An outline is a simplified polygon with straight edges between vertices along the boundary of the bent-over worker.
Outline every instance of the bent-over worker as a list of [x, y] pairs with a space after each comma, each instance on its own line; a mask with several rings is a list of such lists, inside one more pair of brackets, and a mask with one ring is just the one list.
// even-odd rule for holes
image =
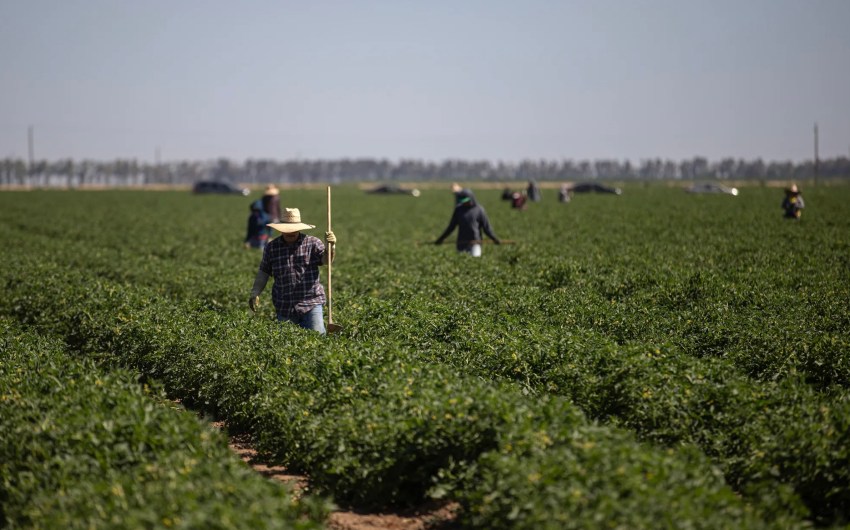
[[481, 257], [482, 230], [495, 244], [500, 244], [500, 241], [493, 231], [484, 208], [477, 203], [471, 190], [463, 189], [455, 193], [456, 203], [449, 225], [435, 243], [439, 245], [446, 239], [457, 226], [458, 235], [456, 247], [459, 252], [467, 253], [475, 257]]

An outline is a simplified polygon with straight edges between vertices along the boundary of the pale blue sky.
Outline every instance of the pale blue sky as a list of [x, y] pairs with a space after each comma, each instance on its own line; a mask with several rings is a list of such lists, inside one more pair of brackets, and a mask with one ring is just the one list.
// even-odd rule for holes
[[0, 0], [0, 156], [27, 157], [27, 127], [34, 126], [36, 158], [134, 158], [152, 162], [159, 148], [162, 160], [227, 158], [310, 158], [372, 157], [439, 161], [449, 158], [515, 161], [523, 159], [684, 158], [695, 156], [801, 160], [813, 157], [813, 122], [819, 122], [821, 157], [850, 156], [850, 0], [800, 0], [374, 1]]

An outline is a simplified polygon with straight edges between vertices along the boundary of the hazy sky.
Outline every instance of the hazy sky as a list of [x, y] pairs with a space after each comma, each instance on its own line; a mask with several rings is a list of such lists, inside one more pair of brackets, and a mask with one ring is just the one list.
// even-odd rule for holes
[[0, 156], [28, 157], [27, 128], [34, 126], [36, 158], [135, 158], [146, 161], [187, 159], [306, 158], [377, 157], [391, 159], [592, 159], [688, 158], [694, 156], [801, 160], [813, 157], [813, 123], [819, 123], [821, 157], [850, 156], [850, 0], [706, 0], [466, 1], [462, 0], [376, 1], [0, 0]]

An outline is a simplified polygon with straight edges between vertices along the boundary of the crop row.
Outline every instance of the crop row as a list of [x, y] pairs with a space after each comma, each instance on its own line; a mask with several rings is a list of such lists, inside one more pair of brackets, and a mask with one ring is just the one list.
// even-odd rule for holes
[[[721, 468], [729, 482], [759, 505], [777, 488], [793, 494], [776, 496], [775, 503], [792, 505], [801, 498], [820, 522], [847, 520], [847, 390], [850, 379], [850, 286], [842, 189], [815, 197], [818, 208], [801, 223], [783, 223], [772, 207], [720, 197], [681, 198], [663, 190], [646, 189], [619, 198], [583, 197], [565, 208], [546, 204], [521, 213], [503, 209], [481, 193], [501, 237], [524, 236], [518, 245], [486, 248], [483, 260], [465, 260], [449, 247], [415, 246], [410, 240], [426, 240], [443, 228], [445, 219], [432, 213], [450, 205], [423, 195], [421, 202], [356, 196], [353, 190], [341, 190], [335, 230], [342, 240], [334, 284], [335, 317], [346, 325], [346, 340], [430, 365], [437, 363], [481, 380], [515, 381], [535, 396], [566, 396], [593, 418], [625, 427], [660, 445], [695, 444]], [[105, 285], [133, 284], [176, 303], [239, 315], [259, 256], [238, 249], [243, 212], [217, 214], [225, 201], [197, 201], [177, 220], [172, 213], [190, 203], [176, 195], [114, 194], [135, 206], [119, 232], [91, 229], [115, 222], [125, 205], [56, 204], [48, 193], [44, 197], [68, 223], [44, 227], [18, 218], [0, 238], [11, 238], [4, 259], [14, 269], [47, 276], [77, 269], [112, 280]], [[321, 193], [291, 192], [305, 215], [321, 210]], [[26, 279], [21, 287], [38, 299], [38, 282]], [[259, 318], [270, 318], [267, 302]], [[240, 227], [236, 232], [226, 227], [234, 220]], [[38, 304], [64, 303], [59, 300], [39, 300]], [[15, 243], [25, 235], [31, 245]]]
[[340, 502], [366, 506], [416, 503], [428, 495], [456, 499], [463, 505], [462, 524], [478, 528], [584, 528], [590, 526], [636, 527], [683, 526], [698, 528], [736, 527], [755, 528], [773, 524], [801, 525], [800, 508], [766, 512], [743, 503], [699, 452], [688, 448], [659, 450], [637, 442], [629, 432], [589, 422], [576, 406], [558, 397], [526, 397], [511, 385], [501, 385], [458, 374], [454, 368], [418, 361], [397, 345], [341, 340], [332, 342], [289, 327], [206, 306], [158, 299], [145, 289], [129, 288], [71, 271], [60, 278], [44, 274], [38, 288], [25, 279], [10, 284], [9, 294], [0, 308], [26, 322], [61, 333], [72, 348], [104, 362], [127, 366], [163, 383], [170, 395], [226, 419], [232, 428], [252, 432], [265, 456], [308, 474], [318, 493], [330, 493]]
[[[847, 520], [850, 503], [850, 394], [846, 391], [825, 395], [791, 375], [774, 381], [754, 381], [739, 372], [728, 359], [683, 356], [670, 344], [618, 344], [603, 334], [586, 328], [561, 325], [559, 334], [548, 333], [543, 327], [559, 321], [554, 317], [544, 323], [527, 320], [525, 301], [535, 297], [520, 296], [499, 306], [503, 314], [498, 331], [492, 328], [493, 317], [485, 312], [466, 312], [462, 301], [444, 299], [428, 301], [399, 298], [365, 303], [349, 323], [363, 342], [396, 341], [407, 345], [418, 357], [488, 379], [515, 381], [537, 395], [555, 395], [567, 397], [594, 419], [631, 428], [643, 439], [666, 447], [682, 443], [696, 445], [720, 467], [730, 484], [749, 496], [771, 496], [779, 483], [791, 487], [817, 518], [824, 521]], [[391, 320], [378, 316], [390, 312], [396, 316]]]
[[[843, 234], [827, 224], [783, 224], [774, 227], [755, 219], [753, 228], [722, 219], [725, 225], [693, 213], [702, 226], [660, 201], [654, 201], [654, 213], [665, 219], [637, 222], [629, 204], [605, 212], [562, 210], [560, 220], [555, 212], [530, 210], [512, 221], [515, 230], [531, 236], [517, 245], [486, 248], [485, 259], [473, 264], [429, 246], [387, 255], [385, 248], [349, 257], [334, 270], [340, 274], [338, 311], [343, 319], [347, 308], [370, 296], [387, 301], [444, 301], [460, 308], [458, 314], [480, 316], [493, 336], [524, 334], [526, 343], [548, 342], [564, 331], [594, 331], [620, 344], [671, 345], [678, 353], [697, 358], [722, 358], [731, 361], [730, 368], [760, 382], [793, 377], [826, 394], [850, 387], [850, 259], [849, 216], [836, 209], [831, 213], [842, 216]], [[541, 232], [535, 225], [550, 227], [561, 240]], [[663, 232], [659, 227], [673, 224], [677, 231]], [[592, 219], [574, 219], [579, 214], [593, 215]], [[520, 306], [524, 317], [516, 323]]]
[[305, 497], [296, 502], [285, 487], [262, 479], [229, 452], [225, 438], [192, 416], [178, 410], [158, 393], [142, 387], [132, 373], [121, 370], [106, 372], [87, 360], [68, 355], [60, 341], [28, 332], [7, 319], [0, 319], [0, 490], [0, 526], [7, 528], [252, 528], [297, 529], [320, 528], [328, 510], [321, 499]]
[[[359, 195], [356, 189], [338, 189], [341, 219], [336, 229], [341, 239], [337, 286], [338, 316], [365, 296], [391, 297], [403, 289], [423, 300], [457, 296], [474, 312], [485, 311], [498, 324], [500, 303], [521, 288], [529, 318], [601, 333], [619, 343], [667, 344], [692, 357], [721, 357], [732, 361], [735, 369], [759, 381], [801, 375], [803, 381], [826, 393], [834, 386], [850, 388], [850, 243], [842, 200], [848, 189], [839, 188], [818, 198], [821, 215], [800, 224], [788, 223], [745, 202], [730, 202], [724, 197], [689, 198], [689, 208], [683, 210], [682, 197], [667, 190], [637, 190], [635, 202], [625, 196], [614, 206], [585, 197], [564, 209], [548, 203], [521, 213], [503, 211], [488, 201], [494, 222], [510, 223], [503, 235], [524, 234], [519, 245], [488, 250], [487, 263], [460, 264], [446, 247], [414, 246], [410, 240], [434, 238], [417, 220], [428, 217], [434, 233], [442, 228], [438, 198], [425, 195], [413, 203]], [[242, 306], [259, 256], [241, 249], [242, 203], [167, 194], [77, 194], [74, 202], [59, 202], [65, 195], [44, 193], [42, 210], [56, 212], [65, 222], [51, 226], [15, 210], [26, 206], [10, 203], [0, 218], [8, 216], [8, 229], [0, 238], [30, 258], [93, 271], [116, 281], [144, 285], [178, 300], [200, 299], [229, 308]], [[305, 213], [317, 217], [319, 192], [290, 191], [288, 200], [306, 206]], [[469, 270], [471, 282], [457, 282], [458, 267]], [[536, 227], [568, 224], [553, 233]], [[120, 218], [120, 229], [106, 230], [99, 227], [115, 225]], [[370, 233], [377, 222], [383, 226], [378, 234]]]

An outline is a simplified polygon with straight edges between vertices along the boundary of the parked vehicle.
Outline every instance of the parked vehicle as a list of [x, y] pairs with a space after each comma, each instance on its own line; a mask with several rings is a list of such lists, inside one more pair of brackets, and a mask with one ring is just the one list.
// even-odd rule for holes
[[240, 188], [230, 183], [221, 181], [197, 181], [193, 187], [193, 193], [200, 194], [236, 194], [246, 196], [250, 193], [250, 190], [246, 188]]
[[697, 183], [685, 188], [685, 191], [691, 193], [718, 193], [736, 196], [738, 195], [738, 189], [733, 187], [729, 187], [715, 183]]
[[607, 193], [621, 195], [622, 191], [620, 188], [612, 187], [597, 183], [579, 183], [570, 186], [567, 190], [576, 193], [584, 193], [588, 192]]
[[420, 191], [414, 188], [410, 189], [403, 188], [399, 186], [393, 185], [383, 185], [366, 191], [367, 193], [376, 194], [397, 194], [410, 195], [416, 197], [420, 196]]

